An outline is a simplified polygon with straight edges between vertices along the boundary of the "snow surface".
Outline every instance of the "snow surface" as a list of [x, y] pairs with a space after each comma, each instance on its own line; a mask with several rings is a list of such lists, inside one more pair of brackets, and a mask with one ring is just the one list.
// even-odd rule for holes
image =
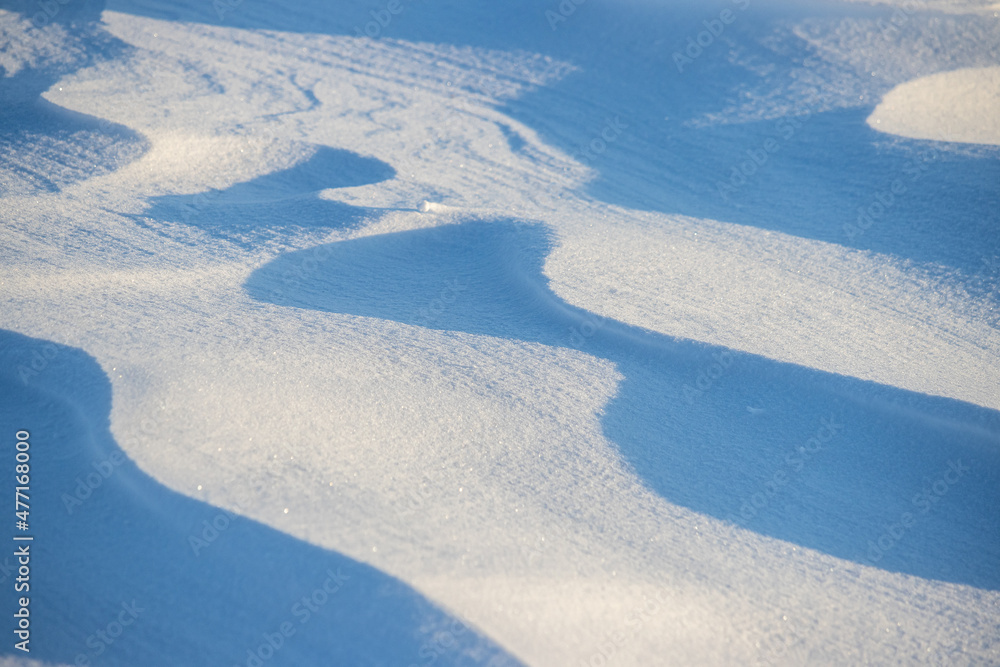
[[884, 97], [866, 122], [875, 129], [907, 137], [930, 140], [1000, 145], [1000, 66], [959, 70], [939, 73], [897, 86]]
[[[32, 653], [15, 650], [10, 621], [0, 660], [15, 665], [319, 665], [1000, 664], [1000, 154], [996, 139], [1000, 15], [988, 2], [549, 2], [484, 3], [418, 0], [322, 2], [12, 1], [0, 11], [0, 202], [0, 391], [6, 479], [13, 480], [15, 431], [32, 434]], [[16, 608], [9, 562], [0, 558], [5, 613]], [[115, 626], [127, 608], [141, 609], [128, 626]]]

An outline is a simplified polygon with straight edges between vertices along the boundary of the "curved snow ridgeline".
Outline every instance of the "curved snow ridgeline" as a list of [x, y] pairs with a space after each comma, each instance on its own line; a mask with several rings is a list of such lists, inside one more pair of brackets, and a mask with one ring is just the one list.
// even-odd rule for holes
[[1000, 67], [963, 69], [935, 74], [899, 85], [886, 95], [867, 120], [868, 125], [880, 131], [911, 138], [979, 144], [1000, 145]]
[[[31, 655], [2, 643], [0, 661], [28, 665], [301, 665], [994, 664], [1000, 662], [1000, 319], [1000, 161], [995, 132], [1000, 20], [978, 3], [660, 3], [633, 1], [469, 3], [409, 2], [143, 2], [16, 3], [0, 12], [3, 163], [0, 167], [0, 424], [9, 441], [22, 429], [31, 439]], [[13, 587], [14, 571], [0, 558], [0, 577]]]

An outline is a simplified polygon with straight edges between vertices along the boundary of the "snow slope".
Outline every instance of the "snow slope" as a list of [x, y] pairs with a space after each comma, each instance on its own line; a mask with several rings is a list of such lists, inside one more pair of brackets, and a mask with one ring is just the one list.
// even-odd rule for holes
[[940, 73], [901, 85], [890, 91], [869, 118], [868, 124], [878, 130], [912, 138], [981, 144], [1000, 145], [1000, 123], [996, 111], [1000, 106], [1000, 67], [966, 69]]
[[[0, 422], [9, 441], [20, 428], [31, 432], [34, 489], [33, 658], [46, 665], [463, 664], [1000, 664], [1000, 293], [1000, 155], [988, 128], [1000, 110], [986, 95], [973, 106], [960, 78], [991, 75], [1000, 56], [1000, 21], [990, 7], [757, 2], [681, 3], [593, 0], [586, 3], [324, 2], [73, 2], [50, 7], [14, 2], [0, 13], [3, 112]], [[9, 641], [0, 652], [14, 664], [31, 664]]]

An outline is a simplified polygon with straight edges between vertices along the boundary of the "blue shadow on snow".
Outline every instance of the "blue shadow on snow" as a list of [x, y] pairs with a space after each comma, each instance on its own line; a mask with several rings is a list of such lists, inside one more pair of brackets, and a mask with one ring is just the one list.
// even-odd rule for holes
[[[429, 328], [574, 348], [613, 361], [625, 378], [604, 412], [603, 429], [648, 486], [669, 501], [767, 535], [846, 559], [898, 572], [996, 590], [1000, 582], [1000, 413], [955, 400], [929, 396], [641, 330], [570, 306], [550, 292], [541, 270], [551, 244], [542, 226], [507, 221], [469, 223], [359, 238], [283, 255], [252, 273], [244, 287], [253, 298], [282, 306], [369, 317]], [[432, 306], [451, 287], [452, 304]], [[308, 264], [310, 271], [291, 283], [286, 278]], [[714, 376], [707, 388], [699, 375]]]
[[[890, 20], [893, 8], [754, 2], [743, 12], [736, 1], [622, 4], [593, 0], [553, 25], [545, 12], [558, 4], [526, 0], [486, 4], [425, 0], [404, 4], [402, 12], [377, 29], [375, 38], [535, 53], [574, 65], [574, 71], [503, 102], [499, 111], [529, 126], [544, 140], [595, 170], [596, 177], [581, 187], [581, 193], [618, 206], [732, 222], [879, 253], [963, 272], [967, 289], [997, 294], [976, 276], [1000, 251], [1000, 148], [959, 146], [893, 137], [869, 129], [864, 120], [892, 84], [879, 73], [871, 81], [823, 80], [846, 75], [831, 62], [823, 72], [815, 70], [816, 47], [787, 28], [798, 20], [803, 31], [838, 31], [839, 21], [870, 21], [874, 40], [881, 39], [875, 22]], [[362, 36], [383, 4], [349, 4], [333, 10], [319, 0], [277, 10], [266, 0], [247, 0], [230, 9], [192, 0], [138, 6], [127, 0], [109, 0], [110, 9], [153, 17], [251, 29], [352, 36], [358, 46], [372, 40]], [[768, 96], [815, 97], [838, 85], [855, 85], [867, 93], [854, 107], [804, 116], [772, 114], [771, 121], [732, 117], [727, 121], [700, 122], [754, 96], [765, 110]], [[678, 71], [674, 57], [721, 9], [733, 10], [737, 19], [696, 60]], [[866, 231], [857, 235], [844, 230], [858, 219], [858, 207], [872, 207], [897, 178], [907, 187]], [[770, 139], [779, 147], [743, 184], [722, 196], [719, 187]], [[901, 32], [916, 42], [941, 26], [937, 14], [916, 12]], [[585, 150], [615, 116], [627, 127], [595, 154]], [[489, 73], [455, 84], [488, 94], [494, 82]], [[497, 125], [515, 153], [526, 140], [506, 125]], [[977, 31], [977, 16], [954, 16], [948, 24]], [[974, 53], [956, 54], [955, 67], [983, 66]], [[822, 100], [798, 108], [823, 107]]]
[[[171, 491], [140, 471], [123, 453], [108, 430], [112, 396], [110, 381], [94, 359], [81, 350], [0, 330], [0, 422], [12, 452], [1, 465], [7, 479], [14, 480], [14, 432], [30, 431], [30, 522], [31, 548], [30, 610], [32, 622], [31, 657], [46, 663], [137, 666], [300, 665], [427, 665], [516, 664], [501, 649], [456, 621], [403, 582], [339, 553], [316, 547], [272, 528]], [[11, 586], [17, 565], [10, 549], [0, 559], [0, 576]], [[13, 626], [14, 596], [4, 596], [7, 627]], [[9, 629], [0, 655], [16, 655]], [[196, 554], [189, 538], [208, 535]], [[286, 622], [295, 634], [274, 638]], [[205, 532], [207, 522], [219, 529], [215, 535]], [[314, 607], [300, 603], [308, 595]]]
[[165, 195], [150, 198], [151, 207], [138, 216], [131, 216], [141, 224], [144, 219], [183, 223], [202, 230], [215, 237], [230, 240], [248, 248], [288, 231], [321, 228], [344, 228], [358, 224], [366, 213], [366, 209], [320, 198], [319, 193], [322, 189], [351, 187], [377, 183], [394, 178], [396, 173], [392, 167], [378, 159], [359, 155], [347, 150], [317, 145], [309, 158], [286, 169], [263, 175], [249, 181], [235, 184], [223, 190], [213, 190], [192, 195]]

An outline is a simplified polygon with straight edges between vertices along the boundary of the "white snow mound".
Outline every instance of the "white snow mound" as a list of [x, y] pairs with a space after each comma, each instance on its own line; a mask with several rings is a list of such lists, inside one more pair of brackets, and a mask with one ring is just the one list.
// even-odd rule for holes
[[969, 68], [935, 74], [910, 81], [895, 87], [886, 95], [867, 120], [868, 125], [879, 131], [911, 138], [955, 142], [1000, 145], [1000, 67]]

